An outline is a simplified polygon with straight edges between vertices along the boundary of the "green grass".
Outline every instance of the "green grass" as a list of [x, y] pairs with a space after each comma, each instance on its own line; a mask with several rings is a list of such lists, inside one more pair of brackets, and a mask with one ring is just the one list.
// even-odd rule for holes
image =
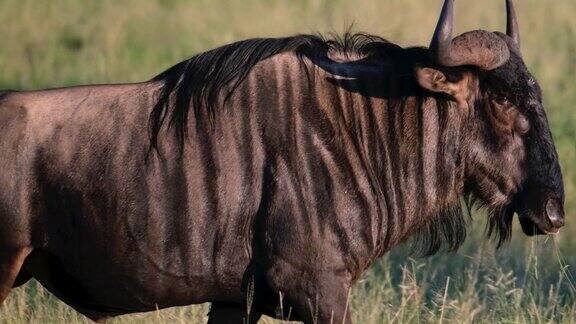
[[[428, 44], [442, 0], [290, 0], [113, 0], [0, 0], [1, 41], [0, 46], [0, 88], [31, 89], [89, 83], [113, 83], [145, 80], [195, 53], [237, 40], [258, 36], [280, 36], [298, 33], [341, 32], [353, 23], [356, 30], [378, 34], [404, 46]], [[483, 239], [484, 214], [478, 213], [465, 246], [456, 254], [413, 260], [402, 248], [392, 253], [371, 269], [356, 287], [351, 298], [351, 311], [357, 323], [408, 322], [501, 322], [576, 323], [576, 252], [576, 119], [576, 0], [522, 0], [517, 3], [523, 35], [523, 51], [526, 62], [543, 86], [547, 110], [563, 168], [567, 198], [566, 207], [568, 225], [557, 238], [528, 239], [515, 227], [513, 242], [496, 253], [493, 244]], [[0, 310], [0, 323], [87, 323], [84, 319], [33, 282], [14, 291]], [[457, 5], [457, 32], [473, 29], [504, 30], [503, 0], [458, 0]], [[198, 323], [206, 320], [207, 305], [162, 310], [148, 314], [119, 317], [113, 323]]]

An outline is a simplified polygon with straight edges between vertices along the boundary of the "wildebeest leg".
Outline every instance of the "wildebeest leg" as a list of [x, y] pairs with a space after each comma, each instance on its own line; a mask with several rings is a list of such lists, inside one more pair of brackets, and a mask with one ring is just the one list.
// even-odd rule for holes
[[86, 292], [80, 282], [75, 278], [69, 275], [62, 266], [61, 262], [54, 256], [42, 250], [36, 249], [28, 257], [25, 264], [26, 270], [46, 289], [62, 301], [80, 313], [97, 323], [105, 323], [107, 319], [115, 315], [100, 307], [96, 301]]
[[[307, 273], [304, 271], [300, 271], [287, 267], [279, 267], [270, 272], [268, 277], [271, 286], [277, 289], [282, 294], [285, 305], [290, 305], [303, 321], [308, 324], [350, 324], [352, 323], [348, 307], [349, 297], [349, 293], [351, 285], [346, 276], [332, 273]], [[283, 311], [285, 311], [284, 318], [286, 318], [286, 306]]]
[[252, 312], [250, 315], [250, 320], [246, 322], [247, 315], [246, 308], [239, 305], [232, 304], [226, 303], [212, 303], [209, 314], [208, 324], [228, 324], [226, 323], [234, 324], [238, 323], [241, 324], [246, 323], [248, 324], [257, 323], [262, 314]]
[[30, 253], [31, 249], [29, 248], [5, 248], [2, 250], [0, 250], [0, 304], [4, 301], [8, 295], [15, 281], [27, 255]]

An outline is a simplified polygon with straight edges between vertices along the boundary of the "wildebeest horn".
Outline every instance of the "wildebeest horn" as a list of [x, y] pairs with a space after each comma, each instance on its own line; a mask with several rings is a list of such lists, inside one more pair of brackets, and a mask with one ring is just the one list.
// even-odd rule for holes
[[433, 60], [438, 64], [451, 67], [455, 66], [472, 65], [485, 70], [492, 70], [501, 66], [509, 60], [510, 52], [507, 45], [503, 39], [493, 33], [481, 30], [477, 30], [465, 33], [452, 40], [454, 8], [454, 0], [445, 0], [439, 20], [430, 45], [430, 53]]
[[506, 0], [507, 10], [507, 35], [515, 40], [516, 44], [520, 47], [520, 32], [514, 5], [513, 0]]

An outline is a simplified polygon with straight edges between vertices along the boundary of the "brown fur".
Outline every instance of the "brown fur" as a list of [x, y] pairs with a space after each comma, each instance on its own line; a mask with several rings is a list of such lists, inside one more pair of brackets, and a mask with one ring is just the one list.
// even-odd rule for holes
[[[213, 301], [212, 323], [245, 317], [247, 287], [254, 288], [252, 322], [262, 314], [278, 315], [279, 295], [284, 297], [284, 309], [305, 322], [350, 322], [346, 307], [350, 288], [375, 259], [420, 232], [418, 242], [425, 253], [434, 253], [443, 246], [454, 251], [462, 242], [466, 233], [459, 200], [467, 194], [478, 198], [492, 210], [490, 225], [502, 239], [508, 239], [512, 206], [523, 206], [533, 223], [546, 231], [546, 219], [538, 208], [521, 202], [529, 183], [544, 183], [546, 191], [528, 191], [533, 203], [564, 198], [558, 184], [557, 161], [536, 87], [528, 85], [529, 75], [517, 54], [499, 70], [485, 72], [472, 67], [444, 68], [430, 62], [426, 48], [403, 49], [374, 37], [360, 36], [345, 38], [355, 45], [347, 47], [308, 36], [292, 39], [248, 41], [203, 54], [179, 65], [149, 82], [130, 85], [89, 86], [5, 94], [0, 102], [0, 167], [0, 241], [3, 251], [30, 251], [21, 268], [22, 278], [34, 277], [56, 296], [95, 321], [117, 315]], [[0, 298], [15, 281], [24, 252], [0, 257]], [[423, 87], [414, 74], [421, 66], [440, 71], [449, 85]], [[522, 137], [512, 132], [512, 119], [524, 114], [532, 129]], [[493, 98], [495, 90], [515, 103], [504, 112]], [[529, 163], [528, 157], [548, 163], [545, 171]], [[452, 95], [441, 89], [455, 89]]]

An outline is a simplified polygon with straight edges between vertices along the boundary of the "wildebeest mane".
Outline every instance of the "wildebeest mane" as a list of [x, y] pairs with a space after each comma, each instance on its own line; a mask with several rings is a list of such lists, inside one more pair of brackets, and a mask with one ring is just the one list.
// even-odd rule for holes
[[231, 86], [227, 98], [248, 75], [256, 64], [275, 55], [291, 51], [296, 53], [300, 59], [305, 55], [319, 56], [324, 55], [329, 51], [333, 51], [341, 53], [356, 53], [365, 55], [382, 50], [383, 48], [398, 49], [401, 48], [377, 36], [361, 33], [346, 33], [342, 36], [332, 36], [331, 40], [318, 35], [300, 35], [282, 38], [258, 38], [241, 41], [220, 47], [197, 55], [174, 66], [152, 79], [163, 83], [158, 99], [150, 116], [149, 125], [149, 131], [151, 143], [151, 149], [157, 149], [159, 131], [167, 120], [167, 125], [173, 129], [177, 137], [180, 148], [184, 145], [187, 131], [186, 126], [190, 109], [193, 108], [197, 119], [199, 115], [200, 109], [207, 109], [207, 116], [212, 116], [218, 104], [218, 99], [224, 87]]

